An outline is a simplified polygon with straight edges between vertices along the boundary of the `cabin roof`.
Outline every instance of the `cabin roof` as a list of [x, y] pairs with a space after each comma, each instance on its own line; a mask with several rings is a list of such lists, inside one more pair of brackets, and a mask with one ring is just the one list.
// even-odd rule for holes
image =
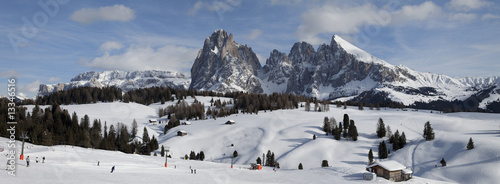
[[[391, 161], [388, 161], [376, 162], [368, 166], [367, 168], [370, 168], [378, 165], [379, 166], [389, 171], [406, 170], [410, 171], [410, 172], [412, 171], [408, 169], [407, 170], [405, 166], [395, 161], [389, 160]], [[408, 174], [410, 174], [409, 172]]]

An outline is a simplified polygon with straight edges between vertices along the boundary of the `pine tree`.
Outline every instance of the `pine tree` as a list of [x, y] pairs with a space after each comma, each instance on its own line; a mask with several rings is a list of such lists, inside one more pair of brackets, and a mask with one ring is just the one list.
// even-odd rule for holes
[[395, 133], [392, 137], [393, 151], [397, 151], [400, 147], [399, 146], [399, 138], [400, 140], [399, 132], [397, 129]]
[[150, 142], [151, 141], [146, 127], [144, 127], [143, 132], [143, 137], [142, 135], [143, 143], [145, 144], [149, 144]]
[[136, 121], [134, 118], [132, 125], [132, 130], [131, 135], [132, 133], [131, 137], [134, 138], [137, 136], [138, 126]]
[[401, 136], [399, 138], [399, 148], [403, 148], [406, 144], [406, 137], [404, 132], [402, 132]]
[[348, 114], [344, 114], [343, 119], [343, 123], [344, 127], [343, 125], [344, 131], [345, 132], [347, 132], [348, 127], [350, 122]]
[[368, 165], [371, 165], [373, 162], [374, 157], [373, 154], [372, 149], [370, 149], [368, 155], [369, 162]]
[[204, 160], [205, 156], [204, 152], [202, 151], [201, 150], [199, 154], [200, 156], [199, 158], [202, 162]]
[[303, 170], [303, 166], [302, 163], [299, 163], [298, 168], [299, 170]]
[[340, 140], [341, 136], [341, 128], [335, 127], [334, 127], [332, 131], [332, 133], [334, 137], [335, 140]]
[[426, 140], [427, 141], [429, 141], [434, 140], [435, 136], [433, 131], [433, 127], [432, 129], [431, 125], [429, 121], [424, 125], [424, 129], [423, 136]]
[[357, 127], [355, 125], [354, 119], [353, 121], [351, 118], [348, 131], [349, 137], [351, 137], [353, 141], [357, 141], [358, 134], [357, 129]]
[[316, 135], [313, 135], [313, 140], [317, 139], [316, 138]]
[[329, 118], [325, 116], [324, 121], [323, 130], [327, 133], [329, 133], [331, 130], [332, 129], [330, 123]]
[[377, 137], [381, 138], [384, 137], [385, 137], [386, 133], [385, 125], [382, 118], [379, 118], [377, 125], [377, 131], [376, 129]]
[[238, 152], [235, 150], [233, 153], [233, 158], [239, 157], [238, 156]]
[[196, 155], [194, 151], [191, 151], [190, 153], [189, 160], [195, 160], [196, 159]]
[[446, 166], [446, 162], [443, 157], [442, 160], [440, 162], [443, 168], [444, 167]]
[[379, 144], [378, 149], [378, 153], [379, 159], [384, 159], [388, 157], [388, 152], [387, 147], [385, 141], [383, 141]]
[[161, 147], [161, 157], [164, 157], [165, 155], [165, 150], [163, 144]]
[[470, 138], [468, 143], [467, 146], [468, 151], [469, 150], [474, 149], [474, 143], [472, 139], [473, 138]]
[[323, 160], [321, 166], [322, 167], [329, 167], [328, 161], [327, 160]]

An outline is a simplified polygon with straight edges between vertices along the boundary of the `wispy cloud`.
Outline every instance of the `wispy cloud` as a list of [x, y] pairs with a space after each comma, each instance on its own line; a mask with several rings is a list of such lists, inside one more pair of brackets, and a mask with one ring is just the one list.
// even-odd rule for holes
[[79, 64], [96, 69], [113, 70], [122, 70], [126, 71], [145, 70], [162, 70], [183, 72], [183, 73], [188, 71], [197, 55], [198, 50], [177, 46], [165, 46], [158, 48], [154, 48], [150, 46], [130, 46], [126, 51], [120, 54], [112, 55], [106, 52], [104, 55], [95, 58], [90, 61], [84, 59], [80, 59]]
[[189, 9], [187, 13], [190, 15], [195, 15], [200, 10], [205, 9], [213, 12], [217, 12], [221, 17], [223, 13], [230, 11], [232, 11], [241, 4], [242, 0], [217, 0], [210, 2], [204, 2], [200, 0], [199, 0]]
[[452, 0], [446, 5], [452, 9], [462, 11], [467, 11], [479, 9], [483, 7], [487, 6], [491, 4], [492, 3], [484, 0]]
[[48, 80], [48, 82], [52, 82], [51, 83], [60, 81], [61, 79], [58, 77], [50, 77]]
[[130, 8], [123, 5], [115, 5], [113, 6], [109, 6], [97, 8], [86, 8], [75, 11], [71, 16], [71, 20], [78, 22], [82, 24], [91, 24], [95, 22], [104, 21], [119, 21], [126, 22], [135, 19], [135, 11]]
[[106, 52], [114, 50], [119, 50], [124, 47], [123, 46], [121, 43], [113, 41], [108, 41], [104, 43], [99, 47], [99, 50]]
[[0, 77], [17, 77], [21, 76], [21, 73], [15, 70], [6, 70], [8, 71], [0, 72]]
[[254, 40], [259, 37], [262, 33], [263, 32], [259, 29], [253, 29], [251, 32], [245, 35], [242, 36], [250, 40]]
[[500, 19], [500, 16], [498, 15], [496, 15], [488, 13], [488, 14], [483, 15], [481, 19], [481, 20], [486, 21], [484, 20], [496, 19]]
[[438, 17], [442, 14], [442, 9], [437, 5], [429, 1], [427, 1], [417, 5], [408, 5], [404, 6], [399, 10], [391, 12], [383, 8], [379, 8], [371, 3], [367, 3], [360, 5], [326, 4], [321, 6], [317, 6], [310, 9], [302, 15], [302, 22], [296, 33], [300, 40], [309, 42], [313, 44], [318, 44], [326, 42], [317, 36], [320, 34], [355, 34], [368, 25], [374, 25], [384, 27], [391, 25], [406, 23], [414, 21], [424, 21]]
[[469, 22], [477, 18], [477, 15], [473, 13], [455, 13], [457, 14], [452, 14], [449, 16], [450, 20], [454, 21], [465, 22]]
[[40, 80], [36, 80], [32, 82], [24, 85], [20, 86], [18, 90], [21, 92], [26, 93], [34, 93], [38, 92], [40, 84], [41, 84], [41, 81]]

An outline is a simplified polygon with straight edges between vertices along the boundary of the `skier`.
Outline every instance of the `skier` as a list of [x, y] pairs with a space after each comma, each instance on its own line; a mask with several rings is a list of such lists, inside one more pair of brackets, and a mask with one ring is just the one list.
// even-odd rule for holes
[[194, 174], [196, 174], [196, 169], [194, 169]]
[[42, 161], [43, 164], [45, 160], [45, 156], [43, 156]]
[[98, 160], [97, 166], [99, 166], [100, 162]]
[[28, 168], [29, 166], [29, 164], [30, 160], [28, 155], [26, 159], [27, 165]]
[[115, 171], [115, 167], [114, 165], [111, 169], [111, 172], [109, 173], [113, 173], [114, 169]]
[[39, 161], [37, 156], [36, 159], [36, 163], [40, 162]]
[[191, 174], [193, 174], [193, 169], [191, 169]]

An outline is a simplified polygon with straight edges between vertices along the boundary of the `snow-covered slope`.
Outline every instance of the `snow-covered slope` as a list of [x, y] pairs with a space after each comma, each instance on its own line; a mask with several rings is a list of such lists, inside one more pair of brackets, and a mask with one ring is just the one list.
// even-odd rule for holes
[[[375, 132], [377, 120], [380, 116], [393, 131], [405, 132], [408, 142], [404, 148], [392, 153], [388, 159], [395, 160], [412, 169], [416, 178], [409, 181], [415, 183], [438, 183], [443, 181], [461, 183], [495, 183], [500, 180], [500, 144], [496, 140], [499, 135], [500, 114], [460, 113], [438, 114], [427, 111], [402, 111], [394, 109], [370, 110], [360, 111], [350, 107], [346, 110], [332, 107], [330, 112], [306, 112], [303, 108], [294, 110], [281, 110], [270, 112], [259, 111], [258, 115], [240, 114], [230, 116], [225, 118], [191, 121], [191, 125], [183, 125], [170, 129], [164, 136], [163, 125], [148, 124], [147, 119], [156, 118], [157, 108], [168, 106], [172, 102], [147, 106], [131, 103], [114, 102], [83, 105], [69, 105], [61, 107], [70, 111], [76, 111], [80, 117], [87, 113], [91, 119], [98, 118], [110, 124], [120, 122], [130, 125], [134, 118], [139, 124], [139, 131], [138, 135], [142, 135], [142, 127], [147, 127], [150, 136], [158, 137], [160, 145], [169, 146], [173, 156], [172, 162], [185, 169], [192, 165], [197, 167], [204, 172], [233, 173], [227, 176], [235, 181], [246, 183], [269, 181], [283, 181], [283, 183], [298, 183], [291, 179], [296, 179], [302, 183], [320, 183], [329, 182], [344, 183], [361, 182], [361, 173], [365, 172], [368, 150], [372, 148], [377, 159], [377, 144], [385, 139], [377, 138]], [[275, 153], [275, 158], [283, 169], [273, 175], [269, 168], [258, 175], [271, 180], [262, 180], [238, 175], [251, 174], [228, 169], [232, 154], [235, 150], [240, 154], [235, 160], [237, 170], [240, 166], [245, 168], [269, 150]], [[342, 140], [337, 142], [330, 136], [326, 136], [321, 127], [324, 116], [333, 117], [340, 122], [345, 113], [355, 121], [359, 134], [359, 140], [355, 142]], [[118, 156], [116, 160], [105, 156], [102, 160], [113, 160], [113, 165], [127, 166], [127, 173], [136, 171], [144, 175], [160, 172], [162, 158], [135, 156]], [[192, 151], [204, 151], [207, 160], [203, 162], [181, 161], [177, 159]], [[423, 124], [430, 120], [437, 138], [433, 141], [422, 140]], [[464, 149], [470, 136], [474, 140], [476, 148], [472, 150]], [[446, 159], [448, 167], [435, 167], [442, 158]], [[322, 160], [327, 160], [332, 168], [320, 168]], [[209, 104], [211, 97], [195, 97], [200, 101]], [[188, 134], [182, 137], [175, 136], [178, 130], [185, 130]], [[86, 166], [81, 169], [72, 168], [80, 173], [95, 167]], [[96, 160], [88, 158], [82, 164], [92, 165]], [[299, 163], [303, 164], [305, 171], [301, 172], [296, 170]], [[233, 125], [224, 125], [226, 121], [231, 119], [237, 122]], [[312, 140], [313, 135], [317, 135], [317, 140]], [[192, 181], [181, 176], [181, 180]], [[133, 158], [142, 159], [138, 163]], [[380, 178], [377, 182], [387, 182]], [[143, 172], [142, 166], [147, 168]], [[436, 180], [432, 181], [420, 177]], [[147, 162], [141, 163], [145, 158]], [[188, 102], [194, 101], [188, 98]], [[87, 171], [93, 173], [97, 171]]]
[[93, 87], [118, 87], [124, 92], [139, 88], [158, 87], [169, 87], [187, 89], [190, 82], [183, 74], [175, 72], [149, 70], [147, 71], [107, 71], [99, 72], [93, 71], [81, 73], [72, 79], [70, 83], [62, 83], [49, 85], [41, 84], [39, 90], [39, 95], [46, 95], [54, 92], [71, 89], [72, 88], [88, 86]]

